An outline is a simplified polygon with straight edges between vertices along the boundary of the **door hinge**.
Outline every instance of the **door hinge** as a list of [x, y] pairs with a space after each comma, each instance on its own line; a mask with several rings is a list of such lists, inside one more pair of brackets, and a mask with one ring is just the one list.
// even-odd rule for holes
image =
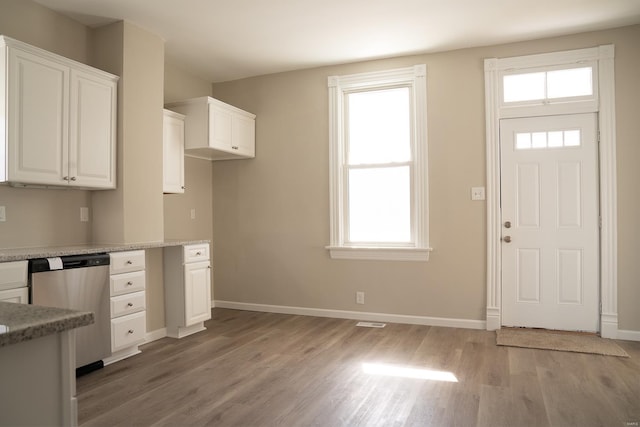
[[602, 216], [599, 216], [598, 219], [598, 224], [599, 228], [602, 228]]
[[601, 134], [599, 129], [597, 132], [597, 140], [598, 144], [600, 143], [601, 139]]

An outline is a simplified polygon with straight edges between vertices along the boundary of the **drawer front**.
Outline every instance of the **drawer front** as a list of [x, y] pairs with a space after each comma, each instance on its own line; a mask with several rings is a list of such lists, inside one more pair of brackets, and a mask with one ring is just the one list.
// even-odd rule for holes
[[142, 312], [132, 314], [116, 318], [111, 320], [111, 344], [113, 352], [141, 343], [144, 341], [146, 330], [146, 312], [142, 311]]
[[142, 311], [146, 309], [145, 294], [144, 290], [139, 292], [131, 293], [119, 296], [111, 297], [111, 317], [113, 318], [117, 317]]
[[28, 304], [28, 287], [23, 287], [21, 288], [17, 288], [8, 290], [4, 290], [0, 291], [0, 301], [5, 302], [11, 302], [15, 303]]
[[27, 269], [28, 261], [17, 261], [15, 262], [8, 262], [0, 263], [0, 290], [12, 289], [27, 286]]
[[116, 274], [129, 272], [143, 270], [145, 269], [145, 250], [140, 250], [138, 251], [118, 252], [110, 254], [110, 270], [111, 274]]
[[209, 244], [202, 244], [186, 245], [184, 247], [184, 262], [186, 263], [204, 261], [209, 261]]
[[111, 296], [120, 295], [145, 290], [145, 271], [137, 271], [137, 272], [114, 275], [110, 276], [110, 284]]

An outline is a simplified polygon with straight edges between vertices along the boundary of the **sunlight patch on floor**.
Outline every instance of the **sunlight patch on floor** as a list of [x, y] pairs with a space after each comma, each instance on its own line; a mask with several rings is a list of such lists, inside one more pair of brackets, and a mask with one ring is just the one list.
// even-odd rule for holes
[[372, 375], [377, 375], [428, 380], [450, 382], [458, 382], [458, 380], [452, 372], [446, 371], [440, 371], [427, 369], [402, 366], [380, 363], [362, 363], [362, 369], [364, 373]]

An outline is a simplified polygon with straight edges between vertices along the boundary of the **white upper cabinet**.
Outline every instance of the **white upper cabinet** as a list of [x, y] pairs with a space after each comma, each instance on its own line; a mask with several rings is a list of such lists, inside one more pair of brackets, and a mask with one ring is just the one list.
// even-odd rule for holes
[[185, 155], [214, 160], [225, 160], [255, 157], [255, 115], [210, 97], [201, 97], [166, 105], [172, 110], [185, 115]]
[[95, 189], [115, 189], [116, 151], [116, 102], [118, 77], [26, 44], [0, 36], [0, 116], [7, 125], [0, 137], [0, 181], [16, 184]]
[[169, 110], [165, 109], [163, 113], [163, 193], [184, 193], [184, 116]]

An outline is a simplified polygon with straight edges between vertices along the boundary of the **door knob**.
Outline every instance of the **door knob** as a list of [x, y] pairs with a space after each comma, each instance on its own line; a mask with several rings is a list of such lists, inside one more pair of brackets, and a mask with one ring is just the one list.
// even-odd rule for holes
[[510, 221], [506, 221], [504, 224], [504, 227], [508, 229], [511, 228], [511, 223]]
[[509, 243], [511, 242], [511, 236], [504, 236], [503, 239], [504, 242]]

